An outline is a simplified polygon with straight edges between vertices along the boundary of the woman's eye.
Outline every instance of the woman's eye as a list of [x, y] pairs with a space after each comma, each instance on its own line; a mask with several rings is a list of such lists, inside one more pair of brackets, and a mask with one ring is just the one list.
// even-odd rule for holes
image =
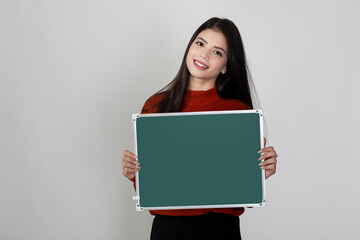
[[201, 42], [197, 42], [195, 43], [199, 46], [202, 46], [205, 45]]
[[214, 53], [220, 56], [222, 56], [222, 53], [218, 51], [214, 51]]

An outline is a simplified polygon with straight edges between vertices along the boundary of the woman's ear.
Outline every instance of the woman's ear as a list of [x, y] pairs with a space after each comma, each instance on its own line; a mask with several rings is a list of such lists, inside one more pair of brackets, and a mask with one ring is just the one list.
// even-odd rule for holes
[[226, 72], [226, 65], [221, 71], [222, 74], [225, 74]]

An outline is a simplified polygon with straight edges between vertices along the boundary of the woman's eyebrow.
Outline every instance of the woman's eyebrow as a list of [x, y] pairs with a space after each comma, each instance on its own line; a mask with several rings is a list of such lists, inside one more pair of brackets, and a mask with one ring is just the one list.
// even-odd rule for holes
[[[213, 47], [221, 50], [226, 54], [227, 54], [225, 50], [223, 48], [216, 46]], [[201, 37], [196, 38], [199, 39], [203, 41], [207, 44], [209, 43], [204, 39]]]
[[204, 39], [201, 37], [196, 38], [199, 39], [203, 41], [207, 44], [209, 43]]
[[225, 50], [224, 49], [220, 47], [215, 46], [213, 47], [221, 50], [226, 54], [227, 54]]

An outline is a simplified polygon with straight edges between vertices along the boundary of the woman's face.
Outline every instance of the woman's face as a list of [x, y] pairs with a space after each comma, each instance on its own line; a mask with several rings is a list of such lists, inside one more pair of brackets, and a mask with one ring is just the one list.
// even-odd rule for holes
[[215, 86], [215, 82], [217, 77], [220, 73], [224, 74], [226, 71], [226, 66], [228, 57], [227, 52], [227, 42], [225, 36], [221, 32], [210, 29], [206, 29], [198, 34], [195, 40], [190, 47], [186, 59], [186, 64], [188, 69], [190, 73], [190, 84], [189, 88], [195, 90], [199, 88], [203, 88], [203, 90], [209, 89]]

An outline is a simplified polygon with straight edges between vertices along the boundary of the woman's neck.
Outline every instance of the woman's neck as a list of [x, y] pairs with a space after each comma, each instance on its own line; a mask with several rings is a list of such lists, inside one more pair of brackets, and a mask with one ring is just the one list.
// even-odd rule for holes
[[215, 87], [215, 83], [216, 79], [212, 81], [213, 80], [201, 80], [195, 79], [190, 77], [189, 85], [188, 88], [189, 90], [200, 91], [205, 91], [210, 89], [214, 87]]

